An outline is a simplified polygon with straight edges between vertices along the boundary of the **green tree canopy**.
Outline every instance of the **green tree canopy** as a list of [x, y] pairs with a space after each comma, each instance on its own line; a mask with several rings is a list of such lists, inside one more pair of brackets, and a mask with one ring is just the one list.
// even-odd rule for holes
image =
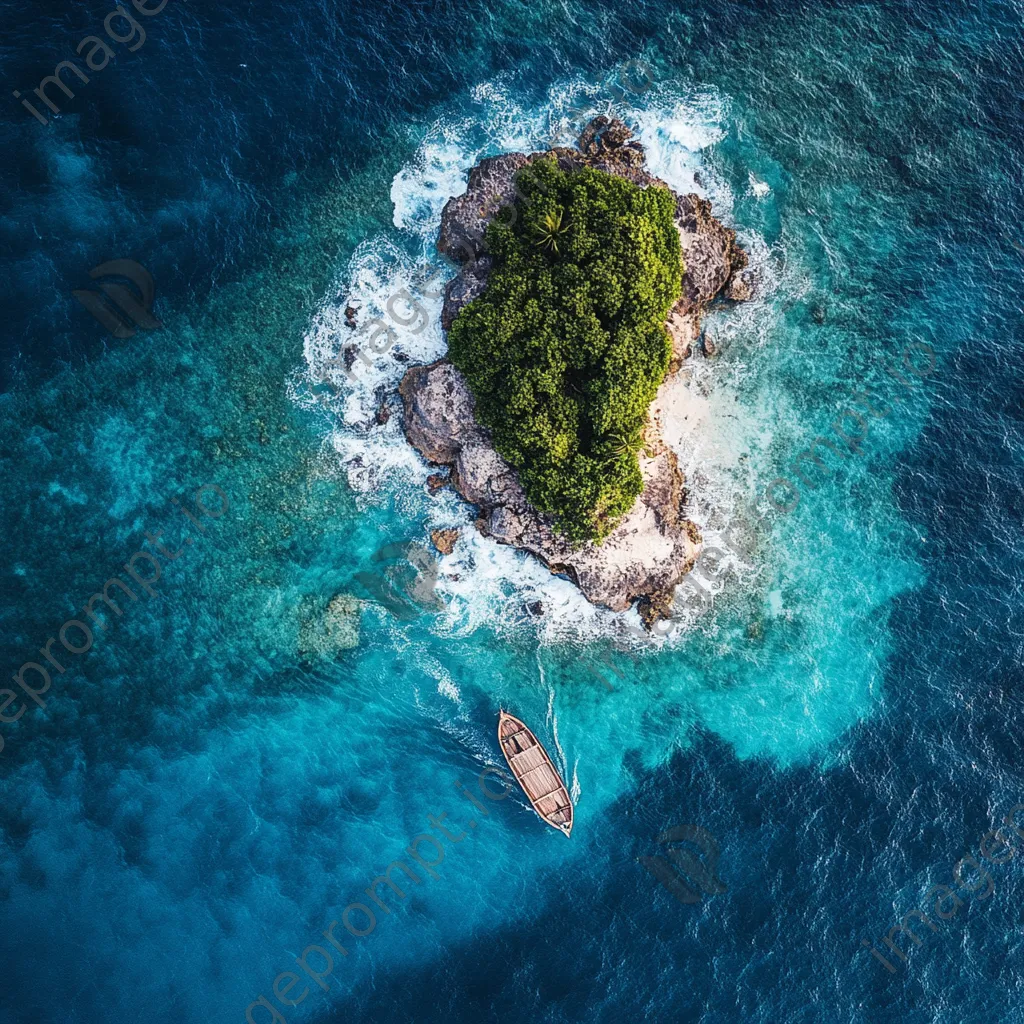
[[449, 334], [450, 359], [466, 378], [475, 397], [479, 421], [491, 429], [496, 450], [515, 468], [529, 500], [538, 509], [552, 515], [557, 529], [572, 542], [603, 539], [630, 508], [643, 488], [638, 460], [648, 409], [667, 370], [672, 346], [664, 322], [681, 293], [683, 268], [679, 235], [674, 222], [675, 198], [665, 187], [641, 188], [622, 178], [591, 168], [563, 172], [553, 158], [542, 159], [521, 170], [517, 178], [519, 200], [488, 226], [484, 243], [494, 262], [484, 294], [459, 311]]

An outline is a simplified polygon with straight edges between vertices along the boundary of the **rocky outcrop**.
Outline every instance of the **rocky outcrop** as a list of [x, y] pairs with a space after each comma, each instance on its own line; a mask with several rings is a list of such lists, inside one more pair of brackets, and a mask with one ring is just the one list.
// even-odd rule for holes
[[725, 293], [728, 299], [738, 302], [747, 301], [753, 298], [756, 292], [756, 283], [754, 275], [750, 270], [744, 270], [738, 273], [733, 273]]
[[516, 197], [515, 175], [540, 154], [511, 153], [483, 160], [470, 171], [466, 193], [450, 199], [443, 210], [437, 248], [443, 254], [460, 263], [473, 262], [482, 253], [482, 236], [488, 223], [501, 208], [512, 203]]
[[727, 284], [734, 273], [747, 267], [747, 254], [737, 245], [734, 231], [723, 226], [712, 214], [710, 202], [693, 194], [677, 197], [676, 223], [679, 230], [686, 271], [683, 281], [683, 294], [674, 311], [684, 314], [701, 312]]
[[[633, 507], [601, 544], [574, 548], [553, 530], [550, 519], [530, 506], [514, 471], [492, 447], [489, 432], [474, 420], [475, 401], [462, 375], [443, 359], [428, 366], [410, 367], [400, 385], [406, 437], [429, 462], [451, 467], [451, 484], [464, 500], [478, 507], [477, 528], [486, 536], [529, 552], [555, 572], [572, 580], [590, 601], [620, 612], [636, 601], [648, 626], [669, 612], [674, 587], [692, 566], [701, 545], [698, 529], [684, 517], [685, 482], [674, 453], [658, 436], [656, 417], [650, 419], [639, 461], [645, 487]], [[441, 324], [448, 330], [461, 309], [485, 290], [491, 263], [483, 248], [483, 234], [490, 219], [517, 199], [516, 173], [546, 153], [512, 153], [484, 160], [470, 171], [467, 192], [446, 203], [437, 248], [463, 266], [446, 291]], [[734, 232], [714, 218], [709, 202], [695, 195], [677, 196], [676, 219], [685, 266], [683, 294], [666, 323], [674, 344], [669, 374], [675, 373], [699, 343], [701, 314], [747, 264]], [[559, 148], [549, 151], [564, 169], [591, 166], [627, 178], [641, 187], [668, 186], [647, 171], [643, 148], [623, 122], [599, 116], [585, 130], [576, 149]], [[667, 379], [653, 407], [657, 407], [672, 378]], [[744, 287], [737, 285], [730, 294], [740, 298]]]
[[482, 256], [465, 265], [461, 273], [450, 282], [446, 288], [441, 317], [442, 326], [445, 331], [449, 331], [455, 318], [463, 307], [483, 293], [491, 266], [490, 257]]
[[[464, 266], [459, 274], [447, 286], [441, 324], [447, 331], [463, 306], [483, 292], [491, 264], [484, 252], [483, 237], [486, 227], [499, 211], [514, 204], [518, 194], [515, 178], [519, 171], [538, 159], [554, 156], [563, 170], [589, 166], [626, 178], [641, 187], [670, 186], [647, 171], [642, 145], [633, 139], [631, 129], [620, 121], [600, 115], [591, 122], [580, 137], [578, 149], [559, 148], [530, 154], [512, 153], [485, 159], [470, 171], [467, 192], [448, 201], [442, 213], [438, 250]], [[735, 232], [721, 224], [712, 214], [710, 202], [696, 195], [676, 196], [676, 219], [686, 271], [682, 295], [672, 314], [681, 317], [698, 314], [730, 284], [729, 297], [740, 301], [752, 292], [752, 278], [741, 273], [748, 264], [747, 254], [737, 245]]]
[[341, 593], [333, 597], [325, 610], [318, 609], [309, 598], [300, 605], [301, 622], [298, 638], [298, 648], [300, 656], [307, 661], [332, 658], [341, 652], [358, 646], [360, 639], [360, 616], [362, 602], [351, 594]]
[[443, 555], [448, 555], [452, 553], [460, 533], [459, 529], [437, 529], [431, 532], [431, 540], [437, 550]]
[[694, 345], [698, 342], [700, 335], [699, 315], [692, 313], [681, 313], [675, 309], [671, 312], [666, 324], [672, 343], [672, 352], [668, 372], [672, 374], [676, 373], [685, 361], [691, 357]]
[[445, 360], [408, 370], [400, 388], [406, 406], [405, 429], [410, 442], [430, 461], [452, 465], [452, 485], [464, 499], [480, 508], [476, 526], [485, 535], [534, 554], [554, 572], [570, 578], [591, 601], [617, 611], [625, 610], [640, 597], [667, 594], [690, 568], [699, 548], [683, 514], [684, 482], [674, 453], [648, 430], [650, 457], [642, 453], [639, 461], [646, 486], [636, 504], [601, 545], [588, 544], [575, 549], [553, 531], [550, 520], [531, 507], [514, 471], [491, 445], [489, 432], [475, 421], [475, 400], [461, 374]]

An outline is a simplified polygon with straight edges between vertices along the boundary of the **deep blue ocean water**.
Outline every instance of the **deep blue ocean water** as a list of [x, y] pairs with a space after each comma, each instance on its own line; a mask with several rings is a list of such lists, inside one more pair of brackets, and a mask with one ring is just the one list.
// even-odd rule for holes
[[[1021, 281], [1024, 264], [1024, 13], [1018, 3], [780, 3], [432, 2], [203, 5], [177, 0], [140, 22], [147, 39], [82, 82], [45, 127], [18, 104], [112, 9], [97, 3], [24, 5], [1, 0], [0, 214], [3, 660], [15, 674], [149, 540], [180, 553], [75, 656], [54, 644], [50, 691], [0, 731], [1, 1024], [240, 1022], [261, 995], [288, 1024], [340, 1022], [1022, 1022], [1024, 845], [1010, 862], [955, 868], [1024, 796], [1021, 724], [1024, 439]], [[346, 341], [345, 305], [376, 314], [431, 261], [441, 208], [480, 156], [539, 146], [608, 107], [636, 127], [655, 170], [679, 189], [701, 191], [748, 248], [762, 285], [755, 301], [708, 316], [720, 352], [693, 380], [706, 414], [683, 455], [705, 537], [731, 539], [713, 599], [682, 596], [676, 631], [666, 641], [641, 640], [538, 567], [475, 536], [450, 492], [432, 498], [396, 423], [368, 432], [380, 385], [393, 386], [405, 367], [388, 353], [332, 399], [316, 369]], [[477, 779], [502, 763], [494, 732], [499, 706], [526, 718], [556, 757], [577, 801], [571, 841], [542, 826], [520, 793], [489, 802]], [[324, 616], [335, 594], [356, 594], [386, 545], [429, 545], [431, 528], [464, 526], [424, 607], [364, 605], [357, 647], [333, 643]], [[331, 974], [315, 950], [287, 1006], [273, 985], [351, 904], [444, 813], [443, 860], [379, 912], [372, 935], [336, 929]], [[98, 263], [131, 257], [152, 272], [163, 329], [115, 339], [72, 297]], [[868, 434], [828, 477], [810, 476], [791, 512], [774, 510], [763, 491], [868, 388], [887, 416], [862, 415]], [[715, 837], [719, 884], [681, 903], [638, 860], [666, 854], [661, 832], [688, 823]], [[396, 350], [419, 362], [443, 352], [435, 299], [424, 297], [428, 328], [398, 326]], [[920, 944], [896, 934], [904, 963], [881, 940], [914, 908], [926, 909], [936, 930], [910, 918]], [[223, 490], [228, 510], [204, 517], [195, 493], [207, 484]], [[924, 894], [946, 883], [958, 893], [944, 921]], [[901, 360], [928, 347], [935, 365], [919, 378]], [[893, 973], [872, 957], [862, 938], [890, 957]]]

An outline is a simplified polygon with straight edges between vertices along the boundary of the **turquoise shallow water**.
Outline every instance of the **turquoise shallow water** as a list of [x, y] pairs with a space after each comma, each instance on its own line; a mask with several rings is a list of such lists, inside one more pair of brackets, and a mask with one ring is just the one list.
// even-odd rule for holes
[[[1, 125], [12, 152], [0, 253], [10, 269], [3, 397], [3, 650], [13, 673], [157, 530], [183, 554], [79, 656], [69, 655], [40, 707], [3, 726], [0, 879], [6, 982], [2, 1022], [239, 1021], [261, 994], [291, 1021], [514, 1020], [523, 1008], [540, 1021], [1018, 1021], [1020, 860], [992, 868], [992, 897], [964, 896], [964, 910], [888, 973], [859, 944], [882, 937], [1019, 800], [1020, 542], [1020, 9], [1010, 4], [795, 7], [546, 5], [317, 7], [296, 10], [282, 34], [279, 10], [199, 12], [181, 4], [152, 21], [148, 47], [97, 77], [47, 135], [14, 105]], [[396, 423], [364, 429], [404, 366], [388, 356], [324, 406], [311, 393], [322, 358], [335, 353], [348, 300], [380, 313], [432, 253], [441, 208], [479, 157], [539, 143], [608, 105], [635, 125], [657, 173], [708, 196], [750, 251], [763, 283], [758, 299], [707, 318], [721, 353], [694, 376], [707, 419], [682, 452], [704, 534], [726, 546], [712, 601], [690, 588], [668, 641], [637, 640], [627, 619], [590, 609], [568, 584], [471, 533], [468, 513], [446, 492], [434, 498]], [[329, 975], [294, 1009], [274, 997], [273, 984], [346, 908], [442, 812], [459, 841], [441, 838], [444, 859], [362, 937], [345, 934]], [[459, 546], [438, 564], [437, 607], [403, 617], [372, 601], [358, 615], [359, 646], [340, 649], [324, 626], [328, 602], [383, 565], [374, 553], [462, 524]], [[501, 761], [494, 734], [499, 706], [530, 721], [556, 757], [577, 803], [571, 842], [542, 827], [518, 793], [489, 803], [476, 780]], [[90, 265], [131, 253], [155, 273], [163, 331], [109, 339], [68, 298]], [[771, 508], [763, 490], [845, 411], [861, 386], [892, 407], [851, 455], [786, 513]], [[658, 833], [687, 822], [715, 836], [724, 891], [688, 905], [676, 901], [637, 861], [665, 852]], [[103, 17], [31, 27], [10, 7], [9, 66], [26, 82]], [[935, 371], [906, 385], [885, 372], [910, 343], [931, 346]], [[420, 362], [444, 348], [434, 319], [423, 332], [399, 327], [397, 349]], [[190, 496], [209, 483], [229, 496], [226, 514], [202, 519]], [[637, 58], [652, 69], [651, 88], [624, 94], [614, 85]], [[203, 533], [171, 503], [177, 497], [200, 518]], [[539, 598], [547, 612], [538, 622], [522, 606]]]

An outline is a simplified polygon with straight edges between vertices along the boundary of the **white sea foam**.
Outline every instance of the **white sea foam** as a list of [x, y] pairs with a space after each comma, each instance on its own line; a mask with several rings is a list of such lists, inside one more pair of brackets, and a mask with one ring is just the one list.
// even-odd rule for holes
[[432, 144], [421, 146], [414, 163], [401, 169], [395, 177], [391, 190], [391, 199], [394, 206], [393, 222], [396, 228], [426, 237], [437, 228], [442, 208], [449, 198], [464, 193], [467, 187], [465, 171], [465, 148], [449, 138], [468, 128], [466, 124], [455, 128], [439, 122], [434, 128], [439, 136]]
[[440, 694], [448, 698], [457, 704], [460, 702], [461, 696], [459, 689], [452, 680], [450, 676], [447, 675], [438, 681], [437, 689]]
[[704, 153], [725, 138], [729, 104], [715, 92], [694, 93], [682, 99], [668, 94], [663, 90], [654, 90], [648, 105], [636, 111], [633, 118], [639, 127], [639, 137], [645, 148], [649, 169], [680, 193], [694, 192], [712, 201], [717, 217], [728, 217], [732, 214], [734, 199], [731, 189], [704, 161]]
[[[294, 398], [304, 406], [319, 401], [333, 418], [324, 456], [341, 467], [350, 485], [369, 501], [385, 487], [395, 496], [424, 481], [429, 470], [405, 439], [395, 416], [382, 428], [374, 422], [383, 395], [394, 392], [407, 367], [394, 356], [403, 352], [411, 363], [427, 363], [442, 356], [447, 348], [439, 322], [442, 289], [451, 269], [429, 283], [429, 296], [416, 283], [425, 263], [440, 264], [434, 253], [441, 212], [448, 199], [465, 191], [467, 171], [484, 156], [546, 147], [553, 139], [566, 144], [591, 115], [608, 109], [597, 86], [578, 77], [553, 87], [545, 103], [525, 110], [501, 78], [475, 87], [469, 110], [456, 117], [441, 117], [428, 127], [416, 155], [395, 175], [391, 189], [395, 231], [371, 237], [357, 248], [311, 322], [303, 343], [307, 369], [290, 387]], [[434, 628], [446, 635], [464, 636], [485, 625], [502, 633], [534, 632], [540, 644], [555, 644], [602, 636], [615, 638], [620, 645], [647, 648], [667, 642], [644, 635], [637, 612], [613, 613], [588, 603], [574, 585], [553, 575], [533, 558], [481, 536], [470, 524], [465, 505], [446, 490], [428, 504], [427, 529], [458, 527], [462, 533], [453, 553], [441, 559], [436, 590], [446, 605]], [[718, 215], [730, 220], [735, 197], [704, 160], [705, 152], [727, 135], [728, 102], [711, 91], [680, 95], [658, 86], [632, 99], [636, 106], [613, 111], [637, 126], [653, 172], [681, 191], [695, 191], [710, 198]], [[703, 431], [673, 439], [690, 479], [694, 519], [714, 537], [722, 511], [740, 508], [735, 496], [744, 440], [757, 426], [748, 422], [738, 428], [735, 391], [743, 365], [696, 364], [689, 385], [706, 405]], [[714, 318], [720, 341], [730, 341], [755, 327], [754, 317], [742, 314]], [[773, 257], [759, 237], [746, 235], [742, 239], [759, 268], [764, 264], [770, 293]], [[394, 332], [391, 350], [375, 355], [369, 342], [385, 343], [384, 325]], [[345, 373], [344, 348], [353, 345], [367, 358], [356, 357], [349, 376]], [[357, 306], [358, 331], [345, 326], [345, 306]], [[532, 617], [526, 606], [540, 601], [543, 615]], [[337, 391], [335, 396], [316, 381], [328, 381]], [[694, 617], [680, 607], [680, 624]], [[666, 641], [679, 642], [679, 630]]]

